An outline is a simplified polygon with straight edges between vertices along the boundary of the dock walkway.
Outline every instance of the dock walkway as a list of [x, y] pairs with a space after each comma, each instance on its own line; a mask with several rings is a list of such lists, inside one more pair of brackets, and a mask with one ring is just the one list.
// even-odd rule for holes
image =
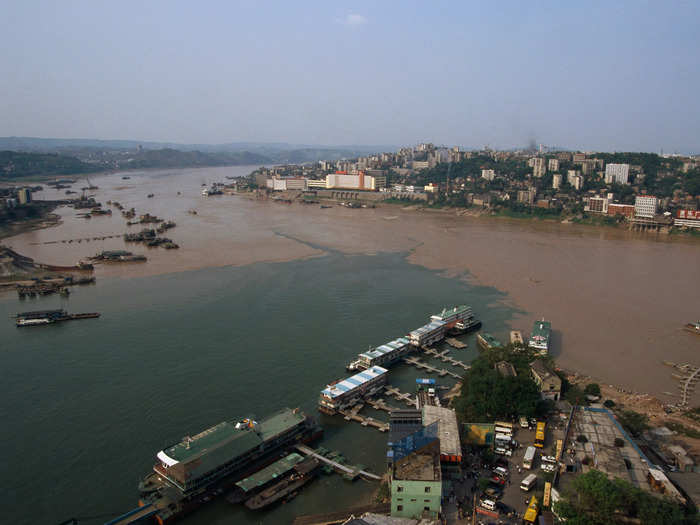
[[464, 343], [455, 338], [446, 338], [445, 340], [448, 344], [454, 348], [458, 349], [462, 349], [467, 348], [467, 344]]
[[314, 457], [320, 461], [332, 466], [337, 472], [340, 472], [348, 476], [352, 479], [356, 478], [358, 476], [371, 480], [380, 481], [381, 477], [363, 470], [358, 470], [355, 468], [341, 464], [333, 460], [327, 458], [318, 453], [314, 449], [298, 443], [295, 447], [298, 451], [306, 455]]
[[127, 525], [141, 521], [154, 515], [159, 510], [151, 504], [147, 504], [149, 505], [142, 506], [132, 510], [116, 518], [105, 523], [105, 525]]
[[412, 398], [409, 394], [400, 392], [400, 390], [388, 384], [384, 388], [386, 393], [391, 396], [400, 401], [403, 401], [410, 406], [416, 407], [416, 398]]
[[455, 359], [447, 355], [450, 351], [449, 349], [439, 352], [435, 350], [428, 347], [421, 347], [426, 354], [439, 359], [445, 362], [462, 368], [465, 370], [469, 370], [470, 366], [463, 362]]
[[459, 374], [449, 371], [445, 369], [439, 369], [425, 363], [414, 357], [408, 357], [403, 359], [407, 363], [430, 372], [437, 373], [441, 377], [449, 375], [459, 380], [463, 379]]
[[389, 429], [389, 425], [383, 422], [367, 416], [363, 416], [359, 414], [360, 410], [363, 408], [364, 404], [361, 403], [354, 406], [349, 410], [339, 410], [338, 412], [348, 421], [355, 421], [366, 427], [369, 426], [376, 428], [381, 432], [387, 432]]

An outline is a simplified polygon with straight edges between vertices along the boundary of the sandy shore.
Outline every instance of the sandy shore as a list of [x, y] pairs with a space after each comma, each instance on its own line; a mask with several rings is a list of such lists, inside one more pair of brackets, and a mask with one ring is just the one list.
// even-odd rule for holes
[[[128, 228], [119, 213], [86, 221], [75, 217], [75, 211], [66, 207], [56, 210], [63, 222], [55, 228], [25, 233], [4, 241], [21, 253], [50, 264], [74, 264], [80, 259], [105, 249], [124, 249], [148, 255], [149, 263], [137, 265], [104, 265], [97, 268], [97, 276], [137, 277], [219, 266], [285, 261], [323, 255], [328, 249], [350, 254], [405, 252], [409, 262], [503, 292], [505, 301], [518, 311], [510, 326], [487, 328], [503, 338], [511, 328], [529, 333], [533, 320], [545, 317], [553, 323], [552, 353], [560, 365], [601, 379], [602, 383], [619, 385], [626, 390], [651, 393], [668, 403], [675, 400], [663, 394], [678, 390], [669, 370], [661, 361], [698, 364], [699, 339], [683, 332], [681, 326], [699, 316], [697, 292], [700, 287], [700, 243], [692, 237], [629, 232], [625, 230], [549, 222], [473, 216], [451, 210], [428, 210], [413, 206], [384, 205], [373, 209], [354, 209], [257, 201], [239, 196], [201, 197], [199, 189], [201, 184], [223, 179], [229, 168], [133, 174], [128, 182], [116, 175], [96, 179], [99, 201], [116, 200], [128, 207], [177, 221], [177, 227], [167, 233], [182, 247], [178, 250], [149, 249], [121, 241], [121, 237], [94, 242], [93, 237], [139, 230], [139, 226]], [[80, 243], [61, 242], [80, 237], [89, 239]], [[197, 216], [186, 213], [196, 208]], [[698, 405], [700, 393], [692, 401]], [[157, 196], [147, 200], [148, 192]]]

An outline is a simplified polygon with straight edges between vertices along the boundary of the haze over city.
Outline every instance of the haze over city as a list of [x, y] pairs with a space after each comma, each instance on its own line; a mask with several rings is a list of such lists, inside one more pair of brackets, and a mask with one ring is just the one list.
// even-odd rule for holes
[[403, 145], [424, 141], [473, 147], [512, 148], [535, 142], [575, 149], [697, 153], [700, 130], [698, 31], [700, 5], [696, 2], [595, 2], [574, 6], [564, 3], [433, 4], [396, 2], [342, 4], [319, 2], [266, 4], [221, 2], [194, 3], [180, 2], [59, 3], [30, 1], [6, 4], [0, 26], [0, 43], [3, 49], [0, 136], [124, 139], [201, 143], [248, 141], [323, 144]]

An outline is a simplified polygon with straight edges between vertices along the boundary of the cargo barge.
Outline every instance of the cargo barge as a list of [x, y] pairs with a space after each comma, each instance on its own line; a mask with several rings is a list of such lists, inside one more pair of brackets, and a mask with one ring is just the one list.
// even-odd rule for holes
[[280, 501], [285, 501], [294, 497], [301, 488], [316, 477], [320, 469], [320, 462], [316, 459], [312, 457], [308, 457], [294, 466], [289, 474], [280, 480], [278, 478], [275, 483], [245, 501], [245, 506], [252, 510], [259, 510]]
[[101, 314], [96, 312], [71, 314], [68, 313], [64, 310], [43, 310], [39, 311], [35, 311], [19, 313], [16, 316], [16, 326], [19, 327], [46, 325], [71, 320], [85, 319], [92, 318], [99, 318]]
[[284, 409], [259, 422], [244, 418], [237, 422], [225, 421], [158, 452], [153, 470], [139, 485], [140, 497], [139, 506], [153, 505], [158, 510], [154, 516], [159, 525], [172, 522], [192, 512], [202, 505], [230, 491], [238, 481], [279, 459], [279, 455], [300, 443], [308, 443], [322, 436], [322, 428], [311, 418], [297, 410]]
[[503, 348], [503, 344], [497, 339], [488, 333], [481, 333], [477, 335], [477, 342], [480, 348], [484, 350], [494, 350]]

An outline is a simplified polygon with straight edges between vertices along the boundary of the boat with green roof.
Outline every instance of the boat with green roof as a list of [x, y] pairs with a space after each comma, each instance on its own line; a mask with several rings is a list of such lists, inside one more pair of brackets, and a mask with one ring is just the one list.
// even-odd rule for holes
[[159, 510], [154, 517], [160, 525], [171, 522], [187, 514], [213, 498], [231, 490], [239, 480], [243, 479], [279, 459], [280, 455], [299, 443], [308, 443], [322, 436], [322, 430], [313, 419], [300, 411], [286, 408], [258, 422], [251, 418], [222, 422], [193, 436], [188, 436], [158, 452], [153, 470], [139, 485], [141, 495], [139, 506], [152, 505]]
[[488, 333], [479, 333], [477, 336], [477, 342], [480, 348], [484, 350], [494, 350], [503, 348], [503, 344], [497, 339]]

